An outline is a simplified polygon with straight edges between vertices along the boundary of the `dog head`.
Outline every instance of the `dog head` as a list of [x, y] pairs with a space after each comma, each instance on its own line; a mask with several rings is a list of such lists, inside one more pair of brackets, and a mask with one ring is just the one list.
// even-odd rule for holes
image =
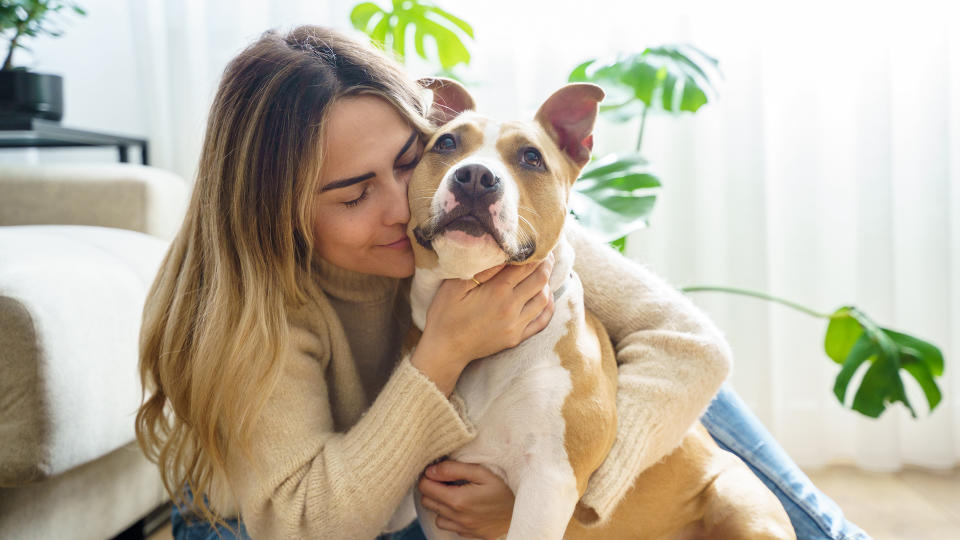
[[566, 85], [554, 93], [541, 105], [532, 122], [497, 122], [476, 113], [473, 99], [459, 83], [444, 79], [429, 79], [420, 82], [433, 91], [434, 99], [429, 116], [438, 128], [426, 145], [424, 155], [413, 173], [408, 191], [411, 213], [408, 231], [418, 268], [438, 268], [449, 277], [468, 278], [481, 271], [504, 262], [518, 264], [542, 260], [552, 250], [560, 235], [568, 212], [567, 203], [571, 186], [590, 157], [593, 127], [604, 92], [597, 85], [578, 83]]

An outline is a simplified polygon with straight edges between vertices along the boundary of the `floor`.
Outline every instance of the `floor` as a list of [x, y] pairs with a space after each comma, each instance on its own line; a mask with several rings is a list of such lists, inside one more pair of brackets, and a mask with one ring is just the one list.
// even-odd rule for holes
[[[862, 471], [850, 466], [837, 465], [816, 471], [807, 471], [810, 477], [818, 487], [839, 504], [847, 517], [866, 531], [876, 540], [960, 540], [960, 468], [942, 472], [914, 469], [909, 469], [896, 473], [874, 473]], [[172, 540], [170, 525], [150, 536], [148, 540]]]

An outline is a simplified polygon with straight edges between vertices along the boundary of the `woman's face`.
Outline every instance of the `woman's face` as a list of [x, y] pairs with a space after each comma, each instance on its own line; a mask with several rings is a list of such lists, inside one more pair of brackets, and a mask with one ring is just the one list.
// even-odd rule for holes
[[421, 156], [422, 146], [418, 133], [386, 100], [373, 96], [357, 96], [338, 100], [328, 112], [320, 186], [315, 202], [314, 232], [319, 255], [328, 262], [357, 272], [402, 278], [412, 275], [414, 270], [413, 252], [406, 234], [406, 226], [410, 218], [407, 196], [407, 188], [413, 168]]

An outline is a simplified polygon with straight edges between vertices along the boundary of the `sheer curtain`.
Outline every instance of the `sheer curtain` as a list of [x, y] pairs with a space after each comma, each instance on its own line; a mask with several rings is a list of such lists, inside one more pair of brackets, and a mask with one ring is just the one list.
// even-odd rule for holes
[[[811, 467], [835, 460], [850, 460], [870, 469], [893, 470], [905, 464], [950, 468], [960, 459], [960, 370], [954, 365], [960, 348], [960, 42], [960, 14], [951, 2], [915, 2], [910, 5], [875, 2], [809, 2], [787, 8], [760, 1], [682, 3], [631, 1], [583, 3], [578, 1], [440, 3], [474, 25], [473, 63], [465, 75], [482, 110], [505, 117], [529, 116], [577, 63], [588, 58], [686, 40], [719, 59], [725, 78], [720, 100], [693, 116], [649, 118], [643, 147], [665, 184], [650, 227], [631, 236], [627, 252], [677, 285], [714, 284], [762, 290], [827, 312], [846, 304], [857, 305], [885, 326], [917, 335], [938, 344], [947, 358], [947, 372], [939, 382], [945, 399], [932, 416], [912, 379], [907, 381], [909, 396], [920, 414], [914, 421], [899, 404], [875, 421], [840, 407], [831, 392], [838, 368], [821, 350], [826, 323], [763, 301], [703, 292], [693, 297], [725, 332], [737, 355], [731, 382], [799, 463]], [[153, 143], [154, 163], [192, 177], [210, 101], [225, 62], [266, 28], [312, 22], [347, 29], [351, 2], [146, 1], [128, 3], [145, 123]], [[602, 152], [631, 150], [639, 124], [616, 125], [600, 122], [596, 147]]]

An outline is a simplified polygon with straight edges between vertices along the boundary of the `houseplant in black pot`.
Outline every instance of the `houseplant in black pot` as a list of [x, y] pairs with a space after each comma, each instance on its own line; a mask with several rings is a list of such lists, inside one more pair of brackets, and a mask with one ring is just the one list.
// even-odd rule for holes
[[74, 2], [55, 0], [0, 0], [0, 34], [7, 43], [7, 48], [0, 74], [0, 124], [7, 124], [35, 118], [59, 121], [63, 113], [63, 81], [59, 75], [35, 73], [24, 67], [14, 67], [13, 56], [18, 47], [28, 50], [23, 41], [44, 34], [59, 38], [63, 31], [49, 25], [64, 8], [79, 15], [86, 15], [85, 11]]

